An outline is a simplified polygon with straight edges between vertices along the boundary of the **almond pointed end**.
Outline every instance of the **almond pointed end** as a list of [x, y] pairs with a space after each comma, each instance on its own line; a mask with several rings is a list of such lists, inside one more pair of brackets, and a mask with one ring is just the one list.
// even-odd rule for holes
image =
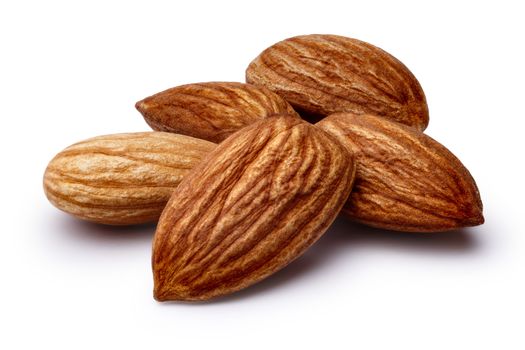
[[144, 99], [137, 102], [136, 101], [135, 107], [139, 112], [143, 114], [146, 111], [151, 107], [151, 104], [146, 101], [148, 99]]
[[209, 297], [191, 292], [191, 289], [189, 289], [185, 286], [177, 285], [171, 285], [168, 283], [155, 281], [153, 295], [155, 300], [159, 302], [172, 301], [186, 302], [193, 301], [201, 301], [209, 299]]
[[463, 221], [463, 226], [467, 227], [472, 226], [477, 226], [482, 225], [485, 221], [483, 214], [481, 209], [476, 209], [470, 216]]
[[154, 286], [153, 295], [155, 300], [160, 302], [172, 300], [184, 300], [177, 297], [177, 293], [171, 287], [167, 282], [161, 279], [156, 275], [154, 279]]
[[157, 284], [157, 282], [156, 281], [154, 288], [153, 295], [155, 300], [161, 302], [171, 300], [173, 300], [168, 297], [168, 294], [161, 284]]

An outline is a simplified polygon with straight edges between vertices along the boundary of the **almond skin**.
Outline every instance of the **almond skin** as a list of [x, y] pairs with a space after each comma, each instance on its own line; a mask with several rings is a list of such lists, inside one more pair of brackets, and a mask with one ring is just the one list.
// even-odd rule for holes
[[157, 300], [204, 300], [228, 294], [251, 285], [277, 271], [298, 257], [322, 235], [335, 218], [347, 198], [351, 188], [355, 170], [351, 155], [335, 138], [298, 118], [281, 116], [264, 119], [241, 130], [223, 142], [199, 165], [187, 175], [173, 194], [160, 219], [154, 239], [152, 260], [154, 280], [154, 295]]
[[338, 113], [325, 118], [315, 125], [332, 134], [354, 154], [357, 165], [355, 185], [348, 201], [343, 210], [346, 215], [359, 222], [375, 227], [403, 231], [429, 232], [453, 230], [463, 227], [483, 224], [482, 204], [477, 186], [469, 172], [457, 158], [446, 148], [431, 138], [413, 128], [378, 117], [369, 115], [356, 115], [348, 113]]
[[357, 114], [375, 114], [423, 130], [428, 126], [429, 117], [425, 95], [418, 81], [405, 65], [391, 55], [377, 47], [362, 41], [341, 36], [313, 34], [294, 37], [277, 43], [265, 50], [251, 62], [246, 71], [246, 81], [254, 85], [266, 87], [284, 98], [306, 119], [317, 121], [330, 114], [337, 112], [351, 112]]
[[136, 103], [136, 107], [153, 130], [178, 133], [218, 143], [222, 141], [236, 131], [260, 119], [277, 114], [288, 114], [298, 116], [291, 106], [279, 96], [265, 88], [236, 82], [210, 82], [178, 86], [156, 94]]
[[92, 138], [72, 145], [55, 156], [48, 165], [44, 177], [44, 188], [46, 196], [55, 207], [81, 219], [103, 224], [120, 225], [136, 224], [157, 221], [173, 190], [188, 172], [217, 146], [213, 143], [186, 136], [160, 132], [140, 132], [108, 135]]

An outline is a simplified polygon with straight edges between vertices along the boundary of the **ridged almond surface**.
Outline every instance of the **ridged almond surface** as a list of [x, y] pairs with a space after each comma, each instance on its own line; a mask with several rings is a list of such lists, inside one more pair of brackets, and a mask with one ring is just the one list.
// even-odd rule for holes
[[233, 135], [218, 146], [207, 159], [188, 174], [174, 192], [159, 221], [153, 244], [154, 297], [158, 300], [204, 300], [234, 292], [255, 283], [280, 269], [299, 256], [322, 235], [337, 215], [349, 195], [355, 170], [350, 154], [337, 140], [320, 129], [297, 118], [287, 117], [271, 117], [251, 125]]
[[47, 197], [54, 206], [81, 219], [105, 224], [120, 225], [135, 224], [156, 221], [160, 215], [173, 190], [188, 172], [217, 146], [213, 143], [186, 136], [160, 132], [140, 132], [100, 136], [77, 143], [65, 149], [54, 157], [47, 167], [44, 177], [44, 189]]
[[381, 116], [424, 130], [428, 124], [428, 109], [424, 93], [418, 81], [405, 65], [391, 55], [377, 47], [362, 41], [341, 36], [313, 34], [294, 37], [277, 43], [263, 51], [259, 56], [252, 61], [246, 71], [246, 82], [266, 87], [283, 97], [298, 111], [309, 119], [317, 120], [334, 112], [352, 112], [356, 114], [372, 114]]
[[149, 125], [155, 130], [172, 132], [191, 136], [215, 142], [220, 142], [239, 129], [260, 119], [277, 114], [286, 114], [297, 115], [291, 106], [279, 96], [265, 88], [236, 82], [209, 82], [184, 85], [163, 91], [136, 103], [136, 107], [142, 114]]
[[469, 172], [457, 158], [446, 148], [428, 136], [412, 128], [376, 116], [339, 113], [326, 118], [315, 125], [337, 137], [355, 156], [357, 167], [355, 184], [349, 200], [343, 209], [344, 213], [357, 221], [376, 227], [404, 231], [443, 231], [482, 224], [484, 220], [482, 213], [482, 204], [476, 184]]

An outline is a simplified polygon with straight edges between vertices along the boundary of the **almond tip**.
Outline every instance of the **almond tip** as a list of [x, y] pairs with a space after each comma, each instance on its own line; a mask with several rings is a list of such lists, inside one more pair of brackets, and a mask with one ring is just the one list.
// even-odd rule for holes
[[464, 220], [464, 226], [477, 226], [482, 225], [485, 221], [483, 214], [481, 210], [475, 211], [472, 215]]
[[154, 287], [153, 294], [154, 299], [159, 302], [167, 301], [168, 299], [166, 296], [166, 294], [162, 287], [158, 284], [156, 283]]
[[142, 113], [146, 108], [146, 105], [144, 101], [145, 100], [141, 100], [135, 103], [135, 107], [138, 111]]

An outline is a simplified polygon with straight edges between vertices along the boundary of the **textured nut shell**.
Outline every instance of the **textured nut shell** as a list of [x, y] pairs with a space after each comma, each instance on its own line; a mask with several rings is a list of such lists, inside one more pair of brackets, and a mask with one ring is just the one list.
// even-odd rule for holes
[[158, 132], [143, 132], [108, 135], [92, 138], [72, 145], [56, 155], [47, 167], [44, 177], [44, 189], [47, 197], [54, 206], [79, 218], [99, 223], [118, 225], [135, 224], [154, 221], [158, 219], [173, 190], [187, 173], [207, 154], [217, 146], [213, 143], [182, 135]]
[[352, 112], [358, 114], [371, 114], [387, 117], [398, 122], [424, 130], [428, 124], [428, 109], [422, 88], [412, 73], [396, 58], [384, 51], [370, 44], [354, 39], [332, 35], [305, 35], [286, 39], [268, 48], [252, 61], [246, 71], [246, 81], [253, 84], [266, 87], [285, 98], [300, 113], [316, 120], [335, 112]]
[[183, 85], [163, 91], [136, 103], [136, 107], [144, 117], [147, 123], [155, 130], [172, 132], [191, 136], [215, 142], [220, 142], [239, 129], [258, 120], [272, 115], [285, 113], [298, 116], [291, 106], [279, 96], [267, 89], [247, 84], [232, 82], [211, 82], [205, 83]]
[[299, 256], [322, 235], [337, 215], [348, 196], [355, 171], [354, 163], [346, 149], [327, 133], [297, 118], [285, 117], [274, 117], [260, 121], [238, 132], [219, 145], [214, 152], [188, 175], [174, 192], [160, 219], [153, 245], [154, 296], [158, 300], [203, 300], [227, 294], [248, 286], [277, 271]]
[[469, 172], [455, 156], [443, 146], [428, 136], [412, 128], [378, 117], [367, 115], [355, 115], [347, 113], [338, 113], [325, 118], [316, 125], [337, 137], [355, 156], [357, 167], [355, 185], [343, 212], [357, 221], [376, 227], [404, 231], [443, 231], [483, 224], [482, 204], [476, 184]]

